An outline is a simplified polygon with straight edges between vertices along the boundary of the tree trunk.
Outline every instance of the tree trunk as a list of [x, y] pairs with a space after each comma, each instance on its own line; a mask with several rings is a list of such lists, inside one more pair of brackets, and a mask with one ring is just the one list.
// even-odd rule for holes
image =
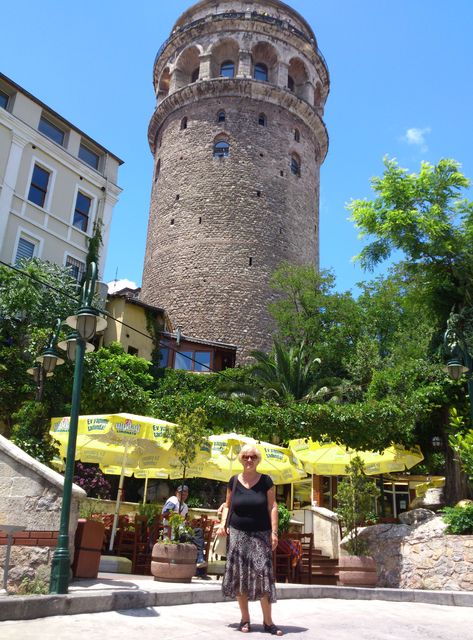
[[443, 432], [443, 437], [445, 445], [444, 451], [445, 455], [445, 483], [444, 496], [446, 504], [449, 506], [455, 505], [460, 500], [473, 497], [473, 493], [466, 474], [462, 471], [458, 455], [448, 444], [449, 426], [449, 420], [448, 407], [444, 407], [442, 412]]

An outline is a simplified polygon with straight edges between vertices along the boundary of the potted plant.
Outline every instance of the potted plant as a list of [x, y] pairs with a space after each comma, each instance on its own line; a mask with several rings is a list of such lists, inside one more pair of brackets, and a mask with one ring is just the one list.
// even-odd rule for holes
[[151, 566], [151, 572], [155, 580], [169, 582], [190, 582], [195, 573], [196, 565], [197, 549], [195, 545], [186, 541], [192, 537], [193, 532], [192, 528], [186, 525], [184, 517], [177, 513], [172, 513], [168, 519], [168, 525], [163, 531], [159, 539], [153, 547]]
[[[164, 528], [162, 537], [154, 544], [152, 552], [151, 572], [155, 580], [171, 582], [190, 582], [196, 571], [197, 547], [192, 543], [186, 541], [192, 538], [193, 530], [186, 523], [183, 517], [178, 513], [172, 513], [168, 519], [168, 526]], [[186, 470], [195, 459], [199, 449], [207, 440], [207, 425], [208, 421], [205, 412], [201, 409], [197, 409], [190, 414], [182, 414], [177, 421], [177, 427], [170, 427], [165, 430], [165, 437], [171, 441], [177, 458], [181, 466], [182, 485], [185, 481]]]
[[291, 513], [283, 503], [278, 503], [278, 537], [281, 538], [288, 533], [290, 526], [290, 521], [292, 516]]
[[72, 568], [74, 577], [85, 578], [96, 578], [98, 573], [100, 562], [101, 553], [104, 541], [104, 536], [105, 528], [103, 522], [93, 516], [98, 514], [97, 506], [86, 499], [79, 505], [79, 518], [74, 541], [74, 557]]
[[377, 581], [376, 565], [374, 559], [368, 555], [367, 544], [360, 536], [359, 528], [364, 526], [373, 512], [373, 503], [380, 493], [374, 480], [365, 475], [363, 462], [359, 457], [355, 457], [347, 467], [347, 475], [339, 482], [336, 496], [337, 506], [336, 512], [340, 519], [344, 540], [343, 547], [349, 555], [339, 557], [339, 584], [347, 586], [375, 586]]

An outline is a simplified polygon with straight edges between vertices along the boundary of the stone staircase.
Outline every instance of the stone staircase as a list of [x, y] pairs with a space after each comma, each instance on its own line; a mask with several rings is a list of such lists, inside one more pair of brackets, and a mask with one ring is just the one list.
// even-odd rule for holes
[[312, 584], [321, 585], [338, 585], [338, 560], [330, 558], [329, 556], [323, 555], [320, 549], [314, 549], [312, 555]]

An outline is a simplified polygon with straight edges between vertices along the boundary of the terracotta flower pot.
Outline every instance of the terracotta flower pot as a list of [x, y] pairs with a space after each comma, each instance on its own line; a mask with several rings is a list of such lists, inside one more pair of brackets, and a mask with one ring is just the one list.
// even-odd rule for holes
[[374, 587], [377, 583], [376, 561], [371, 557], [367, 556], [341, 556], [338, 563], [339, 569], [339, 578], [338, 583], [342, 586], [351, 586]]
[[196, 568], [197, 548], [194, 544], [188, 543], [168, 544], [160, 542], [153, 545], [151, 567], [151, 572], [155, 580], [169, 582], [190, 582], [195, 573]]

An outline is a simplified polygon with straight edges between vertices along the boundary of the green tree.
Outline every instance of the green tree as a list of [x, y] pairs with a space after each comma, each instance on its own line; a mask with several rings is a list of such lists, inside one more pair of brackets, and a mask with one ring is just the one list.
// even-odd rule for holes
[[[423, 358], [432, 365], [439, 367], [439, 348], [450, 314], [455, 310], [458, 327], [463, 333], [470, 349], [473, 341], [473, 254], [471, 250], [473, 235], [473, 203], [466, 200], [464, 191], [469, 185], [469, 180], [461, 173], [459, 163], [452, 160], [441, 160], [436, 166], [423, 162], [417, 175], [399, 167], [395, 160], [386, 159], [383, 177], [372, 178], [371, 184], [376, 196], [373, 200], [353, 200], [349, 206], [353, 221], [363, 236], [369, 236], [371, 240], [358, 257], [363, 267], [369, 270], [390, 256], [393, 251], [400, 251], [402, 258], [395, 269], [403, 278], [406, 300], [415, 300], [419, 312], [424, 318], [424, 326], [431, 339]], [[443, 392], [437, 396], [438, 405], [437, 414], [441, 418], [444, 440], [448, 441], [448, 407], [453, 403], [464, 412], [466, 408], [465, 394], [461, 400], [454, 386], [437, 381]], [[452, 503], [464, 496], [467, 489], [465, 479], [461, 478], [453, 450], [446, 446], [447, 501]], [[415, 341], [411, 341], [411, 347], [416, 347]], [[425, 392], [425, 384], [419, 387]]]
[[360, 321], [357, 303], [349, 292], [341, 293], [335, 292], [335, 276], [328, 270], [317, 271], [313, 266], [297, 266], [284, 262], [274, 273], [271, 284], [278, 294], [278, 300], [270, 305], [269, 309], [277, 324], [279, 341], [294, 347], [305, 344], [305, 354], [314, 358], [320, 358], [320, 378], [325, 386], [334, 387], [348, 375], [344, 364], [353, 351], [360, 329]]

